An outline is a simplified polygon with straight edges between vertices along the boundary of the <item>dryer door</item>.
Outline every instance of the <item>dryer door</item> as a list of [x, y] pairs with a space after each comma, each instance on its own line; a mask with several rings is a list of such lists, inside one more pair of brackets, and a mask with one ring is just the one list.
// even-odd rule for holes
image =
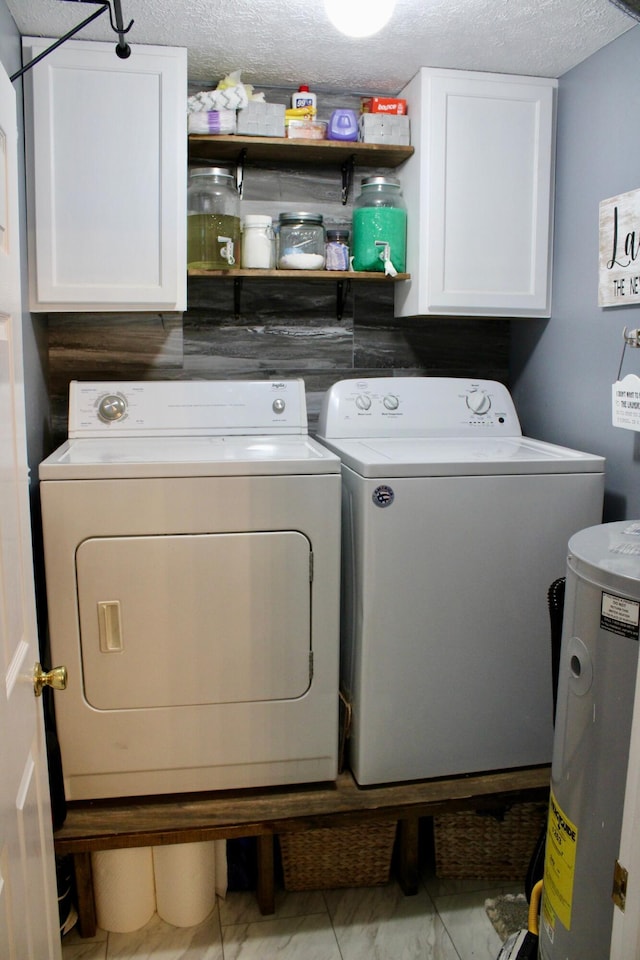
[[80, 544], [76, 556], [84, 693], [88, 702], [98, 710], [112, 710], [301, 698], [310, 686], [311, 623], [310, 542], [297, 531], [222, 534], [92, 538]]

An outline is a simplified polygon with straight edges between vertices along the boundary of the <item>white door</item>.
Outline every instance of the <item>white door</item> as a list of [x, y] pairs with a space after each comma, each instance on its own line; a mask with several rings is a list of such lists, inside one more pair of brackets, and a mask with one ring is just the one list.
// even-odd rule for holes
[[19, 254], [16, 108], [15, 93], [5, 72], [0, 66], [0, 667], [2, 671], [0, 694], [0, 955], [5, 960], [56, 960], [61, 956], [58, 928], [56, 887], [42, 710], [34, 695], [33, 672], [38, 656], [28, 497], [21, 335], [20, 268]]
[[[76, 555], [84, 698], [93, 710], [169, 709], [182, 716], [187, 706], [288, 700], [304, 696], [310, 685], [311, 620], [310, 543], [305, 534], [291, 530], [208, 534], [86, 538], [78, 547]], [[146, 743], [138, 729], [139, 745], [154, 766], [173, 768], [177, 760], [165, 740]], [[184, 746], [177, 748], [184, 758]]]
[[640, 698], [640, 662], [639, 660], [636, 682], [634, 707], [629, 748], [629, 761], [626, 784], [618, 861], [628, 872], [625, 910], [621, 910], [618, 905], [614, 909], [610, 960], [628, 960], [628, 958], [640, 956]]

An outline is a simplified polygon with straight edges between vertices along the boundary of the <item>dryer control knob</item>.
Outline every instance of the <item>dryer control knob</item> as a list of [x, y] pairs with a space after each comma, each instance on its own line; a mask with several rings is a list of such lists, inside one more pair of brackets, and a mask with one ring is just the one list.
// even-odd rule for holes
[[396, 395], [388, 394], [383, 399], [383, 403], [386, 409], [390, 410], [394, 410], [398, 409], [399, 403], [399, 399]]
[[371, 399], [368, 395], [364, 394], [359, 394], [356, 398], [355, 402], [358, 409], [367, 411], [371, 406]]
[[491, 398], [487, 393], [481, 390], [474, 390], [467, 395], [466, 401], [467, 405], [471, 412], [477, 415], [482, 415], [487, 413], [491, 408]]
[[286, 404], [283, 398], [279, 398], [273, 401], [272, 408], [275, 413], [283, 413], [285, 410]]
[[127, 406], [126, 402], [123, 397], [115, 395], [106, 395], [100, 401], [98, 407], [98, 416], [104, 422], [113, 422], [121, 419], [126, 412]]

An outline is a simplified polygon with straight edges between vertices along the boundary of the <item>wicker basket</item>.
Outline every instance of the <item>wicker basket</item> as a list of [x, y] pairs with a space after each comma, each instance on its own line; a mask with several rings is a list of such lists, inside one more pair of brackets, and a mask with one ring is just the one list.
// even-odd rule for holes
[[548, 806], [542, 803], [526, 803], [515, 805], [505, 811], [465, 811], [433, 817], [435, 850], [436, 876], [443, 879], [524, 880], [537, 841], [546, 821]]
[[284, 888], [289, 891], [296, 891], [382, 885], [389, 880], [391, 861], [397, 825], [395, 821], [373, 821], [341, 827], [324, 828], [284, 834], [279, 836], [284, 878]]

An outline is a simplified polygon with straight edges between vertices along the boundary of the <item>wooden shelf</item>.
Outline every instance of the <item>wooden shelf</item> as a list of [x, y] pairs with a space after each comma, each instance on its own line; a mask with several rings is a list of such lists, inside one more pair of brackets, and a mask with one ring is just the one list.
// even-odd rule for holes
[[324, 827], [335, 827], [381, 819], [399, 820], [397, 880], [406, 895], [416, 894], [419, 888], [418, 867], [419, 818], [459, 810], [493, 809], [518, 802], [549, 800], [550, 766], [542, 766], [375, 787], [359, 788], [349, 772], [340, 773], [336, 782], [182, 795], [69, 802], [65, 823], [53, 833], [56, 854], [73, 856], [81, 937], [93, 937], [97, 929], [90, 853], [96, 851], [256, 836], [258, 865], [257, 898], [261, 914], [273, 914], [275, 907], [274, 880], [274, 835]]
[[204, 277], [234, 279], [247, 278], [272, 279], [318, 280], [333, 281], [356, 281], [393, 282], [410, 279], [410, 273], [401, 273], [393, 277], [387, 276], [381, 272], [336, 271], [320, 270], [309, 270], [259, 269], [238, 268], [226, 270], [188, 270], [188, 277]]
[[63, 854], [159, 844], [197, 839], [217, 839], [295, 831], [383, 817], [429, 816], [458, 809], [474, 809], [506, 800], [513, 802], [546, 797], [550, 780], [550, 766], [541, 766], [371, 787], [359, 787], [348, 770], [340, 774], [335, 782], [178, 795], [102, 800], [70, 801], [65, 822], [54, 834], [56, 853]]
[[313, 280], [336, 283], [336, 320], [340, 322], [342, 318], [351, 282], [363, 282], [390, 283], [410, 279], [410, 273], [400, 273], [393, 277], [388, 276], [381, 272], [310, 270], [250, 269], [236, 268], [225, 270], [187, 270], [188, 277], [206, 277], [218, 280], [233, 280], [233, 301], [234, 317], [239, 318], [241, 314], [241, 300], [242, 280], [247, 279], [256, 279], [280, 281], [297, 281], [306, 282]]
[[189, 162], [223, 160], [235, 162], [239, 159], [250, 162], [265, 161], [283, 163], [321, 164], [339, 166], [352, 161], [362, 166], [395, 168], [414, 154], [413, 146], [405, 146], [322, 140], [309, 140], [281, 138], [253, 137], [234, 135], [193, 135], [189, 136]]

